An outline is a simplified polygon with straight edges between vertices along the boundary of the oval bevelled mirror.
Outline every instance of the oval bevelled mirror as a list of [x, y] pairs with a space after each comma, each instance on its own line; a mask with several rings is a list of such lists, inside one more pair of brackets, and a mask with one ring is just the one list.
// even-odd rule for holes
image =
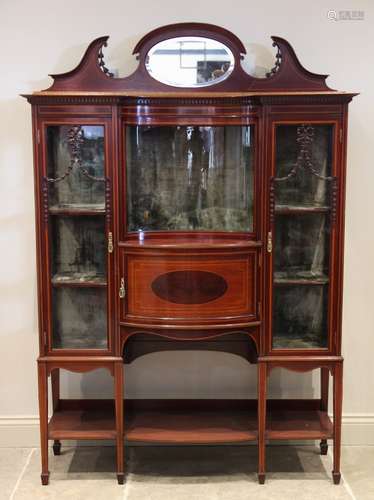
[[146, 68], [148, 72], [152, 77], [160, 82], [171, 86], [180, 87], [202, 87], [212, 85], [220, 82], [227, 78], [233, 70], [234, 66], [234, 57], [230, 49], [222, 43], [218, 41], [204, 37], [190, 36], [185, 36], [168, 39], [160, 42], [153, 46], [148, 53], [146, 59]]

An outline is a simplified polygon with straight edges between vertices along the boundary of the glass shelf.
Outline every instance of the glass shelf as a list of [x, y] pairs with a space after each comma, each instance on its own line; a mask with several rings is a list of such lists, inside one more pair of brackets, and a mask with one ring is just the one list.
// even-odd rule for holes
[[62, 273], [60, 274], [55, 274], [52, 278], [51, 282], [54, 287], [62, 286], [80, 286], [99, 287], [103, 287], [107, 286], [106, 276], [94, 273]]
[[101, 203], [96, 204], [65, 204], [53, 205], [49, 207], [49, 213], [52, 215], [86, 215], [105, 214], [105, 205]]
[[328, 284], [329, 280], [328, 276], [320, 272], [307, 271], [303, 270], [297, 270], [289, 269], [285, 271], [278, 271], [274, 273], [274, 281], [273, 279], [275, 285], [321, 285]]
[[330, 206], [317, 206], [319, 205], [311, 206], [306, 206], [284, 205], [275, 205], [275, 214], [301, 214], [306, 213], [304, 214], [315, 213], [325, 213], [330, 212]]

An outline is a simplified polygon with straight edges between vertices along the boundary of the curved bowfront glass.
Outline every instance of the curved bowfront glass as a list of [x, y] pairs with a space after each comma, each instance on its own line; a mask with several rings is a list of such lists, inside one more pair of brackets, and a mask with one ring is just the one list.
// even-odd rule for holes
[[253, 180], [254, 158], [253, 126], [127, 126], [126, 131], [127, 226], [128, 231], [206, 231], [249, 232], [253, 231]]

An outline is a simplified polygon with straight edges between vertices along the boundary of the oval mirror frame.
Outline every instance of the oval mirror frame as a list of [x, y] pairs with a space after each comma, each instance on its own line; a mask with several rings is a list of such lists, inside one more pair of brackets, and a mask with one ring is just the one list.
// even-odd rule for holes
[[208, 87], [226, 80], [234, 70], [235, 64], [235, 58], [230, 48], [220, 41], [204, 36], [180, 36], [161, 40], [150, 48], [145, 59], [145, 67], [149, 75], [158, 82], [174, 87], [185, 88], [195, 88]]

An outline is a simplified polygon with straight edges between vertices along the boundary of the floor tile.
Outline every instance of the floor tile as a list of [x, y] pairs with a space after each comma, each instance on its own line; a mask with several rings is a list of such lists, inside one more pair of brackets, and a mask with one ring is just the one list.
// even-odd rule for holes
[[305, 500], [349, 500], [350, 496], [343, 485], [338, 486], [332, 485], [330, 457], [321, 457], [318, 447], [273, 446], [268, 448], [267, 480], [265, 485], [258, 485], [257, 480], [257, 450], [255, 446], [242, 447], [224, 447], [159, 447], [132, 448], [130, 454], [129, 472], [127, 484], [126, 500], [159, 500], [167, 498], [175, 500], [248, 500], [249, 498], [287, 500], [294, 498]]
[[62, 449], [61, 455], [55, 457], [51, 452], [49, 457], [50, 483], [47, 487], [40, 484], [40, 451], [36, 450], [32, 457], [21, 482], [14, 496], [14, 500], [47, 499], [65, 500], [69, 499], [80, 500], [88, 499], [93, 500], [115, 500], [124, 498], [124, 485], [118, 485], [115, 473], [115, 449], [111, 447], [79, 447]]
[[0, 500], [8, 500], [24, 467], [32, 449], [14, 448], [0, 448]]
[[[40, 486], [40, 452], [35, 450], [15, 493], [14, 500], [44, 499], [135, 500], [246, 500], [250, 498], [286, 500], [351, 500], [350, 495], [344, 485], [334, 486], [331, 479], [331, 457], [321, 456], [317, 447], [309, 446], [272, 446], [267, 449], [267, 473], [265, 486], [257, 483], [257, 446], [200, 446], [170, 447], [147, 446], [143, 447], [131, 447], [128, 452], [126, 485], [117, 485], [115, 474], [115, 449], [111, 447], [91, 447], [63, 448], [61, 456], [55, 457], [50, 453], [50, 486]], [[369, 464], [373, 462], [374, 450], [362, 451], [358, 449], [354, 452], [343, 450], [346, 477], [350, 482], [350, 475], [358, 490], [369, 491], [365, 486]], [[357, 460], [362, 460], [367, 464], [366, 473], [357, 474]], [[19, 455], [18, 471], [21, 471], [28, 454], [24, 459]], [[373, 499], [374, 495], [365, 497], [357, 495], [357, 499]]]
[[374, 447], [370, 446], [364, 447], [348, 446], [342, 448], [342, 469], [344, 477], [351, 489], [354, 495], [357, 500], [374, 500]]

